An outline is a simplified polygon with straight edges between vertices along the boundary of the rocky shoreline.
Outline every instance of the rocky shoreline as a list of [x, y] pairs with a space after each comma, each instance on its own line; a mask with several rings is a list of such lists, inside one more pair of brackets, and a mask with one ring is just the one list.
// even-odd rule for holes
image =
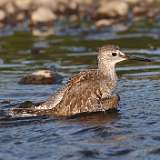
[[75, 22], [80, 24], [81, 21], [87, 21], [92, 24], [98, 28], [108, 27], [122, 22], [135, 21], [143, 17], [153, 19], [160, 15], [160, 0], [102, 0], [98, 1], [94, 0], [0, 0], [0, 29], [5, 28], [7, 25], [14, 26], [20, 23], [28, 22], [28, 26], [32, 28], [45, 27], [50, 28], [50, 27], [54, 28], [54, 24], [58, 22], [63, 21], [67, 19], [68, 23], [73, 23]]

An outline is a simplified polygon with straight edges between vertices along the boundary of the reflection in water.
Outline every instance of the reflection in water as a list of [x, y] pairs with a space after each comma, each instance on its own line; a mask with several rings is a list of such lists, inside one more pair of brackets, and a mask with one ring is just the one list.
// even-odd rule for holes
[[70, 122], [82, 124], [98, 125], [103, 124], [110, 124], [114, 122], [115, 122], [120, 119], [120, 114], [119, 112], [115, 110], [115, 111], [102, 112], [93, 113], [89, 114], [82, 114], [74, 116], [67, 121], [67, 122], [71, 123]]
[[[39, 121], [40, 124], [42, 119], [43, 121], [45, 117], [48, 123], [48, 121], [58, 120], [64, 123], [65, 124], [70, 124], [87, 125], [95, 125], [93, 126], [100, 125], [104, 125], [111, 124], [115, 122], [120, 119], [120, 113], [116, 110], [106, 112], [88, 113], [84, 113], [74, 116], [67, 118], [63, 117], [45, 116], [40, 116], [20, 117], [16, 117], [14, 118], [9, 116], [7, 110], [0, 110], [0, 126], [2, 127], [8, 126], [8, 124], [15, 126], [20, 125], [25, 125], [25, 121], [27, 126], [28, 123], [32, 124], [35, 120]], [[15, 109], [15, 105], [11, 107], [13, 108], [14, 107]]]

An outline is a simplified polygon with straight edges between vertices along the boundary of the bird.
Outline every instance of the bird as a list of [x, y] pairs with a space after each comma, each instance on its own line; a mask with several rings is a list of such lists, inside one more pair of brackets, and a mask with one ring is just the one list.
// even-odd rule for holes
[[128, 59], [128, 56], [120, 50], [119, 46], [115, 45], [107, 45], [103, 46], [99, 48], [97, 58], [98, 63], [97, 68], [93, 69], [87, 69], [71, 77], [69, 81], [63, 86], [54, 94], [49, 97], [48, 100], [37, 106], [32, 106], [29, 108], [16, 108], [10, 109], [10, 115], [28, 116], [33, 115], [31, 116], [42, 115], [67, 116], [72, 116], [78, 114], [84, 113], [101, 112], [105, 112], [109, 110], [116, 109], [118, 108], [119, 100], [120, 102], [120, 97], [114, 93], [117, 85], [118, 78], [116, 72], [116, 64], [120, 62]]

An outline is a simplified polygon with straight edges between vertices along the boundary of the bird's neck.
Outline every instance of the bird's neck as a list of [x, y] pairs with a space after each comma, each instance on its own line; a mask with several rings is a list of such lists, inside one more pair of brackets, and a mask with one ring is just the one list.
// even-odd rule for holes
[[117, 81], [117, 75], [115, 69], [115, 64], [110, 62], [106, 63], [105, 61], [105, 63], [101, 62], [98, 63], [98, 67], [100, 71], [101, 73], [102, 71], [103, 75], [104, 75], [109, 78], [109, 79], [113, 81]]

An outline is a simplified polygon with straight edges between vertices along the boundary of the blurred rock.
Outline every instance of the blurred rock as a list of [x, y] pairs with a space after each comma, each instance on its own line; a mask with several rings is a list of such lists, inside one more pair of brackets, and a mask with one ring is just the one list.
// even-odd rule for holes
[[139, 0], [125, 0], [125, 2], [126, 2], [130, 5], [135, 5], [139, 3]]
[[56, 8], [57, 9], [58, 6], [57, 3], [58, 0], [32, 0], [32, 4], [35, 8], [44, 7], [45, 7], [52, 10], [53, 12]]
[[10, 2], [8, 2], [5, 6], [5, 11], [6, 11], [8, 15], [12, 15], [16, 13], [16, 8], [13, 3], [12, 1]]
[[77, 14], [78, 12], [78, 5], [77, 0], [58, 0], [57, 2], [57, 6], [55, 12], [58, 14], [56, 15], [61, 15], [65, 14], [68, 15], [73, 14]]
[[41, 7], [39, 8], [33, 12], [32, 11], [31, 18], [31, 22], [34, 26], [35, 25], [39, 23], [44, 23], [48, 24], [46, 23], [52, 23], [55, 19], [56, 21], [56, 15], [48, 8], [45, 7]]
[[15, 0], [13, 1], [15, 6], [20, 10], [24, 11], [25, 10], [29, 10], [29, 9], [31, 5], [32, 0]]
[[16, 17], [16, 21], [19, 22], [23, 22], [25, 20], [26, 16], [24, 12], [21, 12], [17, 14]]
[[160, 15], [160, 11], [159, 7], [155, 8], [154, 8], [148, 12], [147, 11], [147, 16], [150, 18], [154, 18], [159, 15]]
[[97, 20], [95, 23], [96, 27], [99, 29], [100, 28], [107, 27], [111, 26], [114, 22], [116, 20], [112, 19], [99, 19], [101, 20]]
[[66, 13], [73, 14], [78, 14], [78, 8], [80, 4], [80, 1], [76, 0], [70, 0], [68, 4], [67, 3]]
[[5, 21], [7, 17], [6, 18], [6, 13], [2, 10], [0, 8], [0, 28], [4, 26]]
[[0, 8], [4, 7], [5, 5], [11, 1], [12, 0], [0, 0]]
[[18, 82], [21, 84], [33, 84], [38, 85], [42, 84], [44, 85], [49, 84], [60, 83], [62, 79], [62, 77], [55, 72], [50, 70], [40, 70], [36, 71], [32, 73], [27, 75]]
[[41, 29], [34, 27], [32, 27], [31, 30], [33, 35], [35, 36], [42, 37], [46, 37], [54, 34], [54, 30], [53, 27], [46, 27], [45, 29]]
[[154, 0], [142, 0], [138, 5], [134, 6], [132, 10], [135, 17], [142, 16], [150, 17], [151, 18], [156, 16], [160, 14], [160, 10], [159, 8], [160, 6], [157, 6], [154, 2]]
[[104, 1], [100, 1], [100, 6], [97, 11], [97, 16], [103, 18], [110, 18], [125, 17], [128, 15], [129, 7], [127, 3], [121, 0], [106, 1], [102, 0]]
[[133, 14], [137, 16], [145, 14], [147, 12], [147, 8], [140, 6], [135, 6], [133, 9]]
[[[10, 26], [15, 27], [18, 22], [24, 22], [24, 26], [22, 23], [20, 25], [27, 27], [29, 21], [32, 26], [36, 27], [35, 29], [31, 28], [34, 35], [39, 35], [46, 36], [54, 33], [59, 30], [53, 26], [54, 22], [58, 22], [57, 24], [69, 23], [68, 27], [76, 25], [76, 26], [80, 26], [81, 22], [92, 22], [89, 24], [94, 24], [97, 28], [113, 26], [115, 23], [118, 24], [127, 20], [132, 23], [136, 20], [140, 20], [144, 17], [148, 17], [152, 20], [156, 19], [160, 14], [160, 0], [98, 0], [100, 1], [92, 0], [0, 0], [0, 27]], [[48, 26], [53, 28], [48, 30], [44, 27]], [[38, 25], [38, 30], [36, 29]], [[61, 30], [65, 29], [65, 27]]]
[[4, 21], [2, 20], [6, 19], [6, 13], [2, 10], [0, 10], [0, 21]]

